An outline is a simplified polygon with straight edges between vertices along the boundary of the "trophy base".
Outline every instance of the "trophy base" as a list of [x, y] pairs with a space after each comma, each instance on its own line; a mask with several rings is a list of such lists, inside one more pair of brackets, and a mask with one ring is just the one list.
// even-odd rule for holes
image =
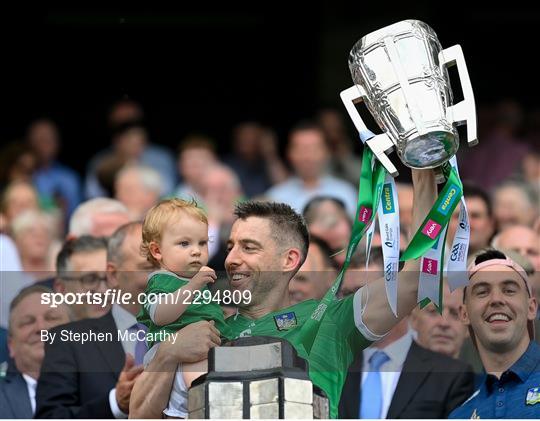
[[405, 165], [411, 168], [418, 169], [428, 169], [438, 167], [450, 159], [458, 151], [459, 142], [455, 134], [447, 131], [434, 131], [407, 141], [400, 156]]

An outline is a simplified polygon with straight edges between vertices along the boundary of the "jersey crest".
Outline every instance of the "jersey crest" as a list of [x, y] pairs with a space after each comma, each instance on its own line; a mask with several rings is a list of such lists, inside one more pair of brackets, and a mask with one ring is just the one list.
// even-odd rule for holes
[[540, 387], [535, 387], [537, 388], [530, 388], [527, 393], [526, 400], [526, 404], [529, 405], [534, 405], [538, 403], [540, 403]]
[[296, 316], [294, 312], [287, 312], [289, 313], [285, 313], [278, 315], [274, 316], [274, 319], [278, 330], [282, 331], [284, 330], [288, 330], [297, 326], [297, 321]]

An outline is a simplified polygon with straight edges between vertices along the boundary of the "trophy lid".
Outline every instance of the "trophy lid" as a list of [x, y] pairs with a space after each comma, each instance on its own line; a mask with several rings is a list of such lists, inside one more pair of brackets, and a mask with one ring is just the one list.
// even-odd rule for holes
[[284, 339], [266, 336], [257, 336], [241, 338], [228, 342], [219, 347], [212, 348], [209, 353], [209, 372], [247, 372], [261, 370], [284, 369], [297, 369], [306, 370], [306, 361], [299, 356], [294, 348], [289, 342]]
[[427, 34], [437, 40], [437, 35], [431, 27], [425, 23], [419, 20], [410, 19], [395, 23], [372, 32], [362, 37], [351, 49], [351, 53], [355, 50], [364, 50], [376, 44], [383, 43], [385, 38], [390, 36], [395, 37], [409, 36], [412, 34]]

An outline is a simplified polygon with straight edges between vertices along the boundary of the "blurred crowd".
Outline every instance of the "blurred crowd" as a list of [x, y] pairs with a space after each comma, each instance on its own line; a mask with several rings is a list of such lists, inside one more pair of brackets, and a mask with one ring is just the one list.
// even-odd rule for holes
[[[343, 264], [356, 209], [361, 156], [355, 154], [357, 137], [349, 132], [345, 114], [336, 109], [322, 109], [311, 119], [295, 123], [282, 143], [273, 128], [256, 121], [245, 121], [232, 128], [230, 139], [214, 139], [204, 133], [192, 133], [179, 141], [174, 150], [149, 137], [142, 105], [125, 99], [113, 104], [106, 118], [110, 129], [110, 145], [90, 158], [84, 175], [73, 170], [68, 160], [61, 162], [62, 128], [49, 118], [31, 121], [21, 139], [0, 148], [0, 239], [2, 280], [0, 287], [0, 376], [8, 378], [12, 372], [22, 373], [29, 391], [30, 405], [20, 404], [21, 411], [11, 417], [54, 417], [118, 417], [127, 412], [132, 384], [125, 374], [134, 364], [119, 368], [117, 377], [100, 379], [87, 390], [78, 390], [78, 406], [101, 399], [80, 414], [59, 409], [70, 405], [43, 393], [35, 399], [45, 347], [37, 332], [71, 321], [101, 318], [111, 310], [91, 305], [60, 306], [54, 309], [40, 303], [37, 295], [47, 291], [64, 292], [104, 291], [114, 287], [138, 293], [144, 291], [148, 264], [140, 255], [140, 223], [148, 210], [166, 196], [194, 200], [207, 212], [209, 227], [209, 266], [223, 275], [226, 245], [234, 217], [234, 204], [249, 198], [287, 203], [304, 216], [312, 237], [306, 261], [289, 286], [293, 302], [322, 298]], [[535, 295], [540, 300], [540, 112], [525, 112], [519, 104], [508, 100], [479, 108], [479, 145], [470, 149], [463, 145], [457, 155], [471, 227], [470, 256], [490, 246], [503, 251], [523, 266], [531, 278]], [[478, 372], [482, 367], [465, 327], [457, 316], [462, 293], [445, 290], [445, 308], [441, 316], [432, 305], [403, 320], [378, 348], [394, 347], [403, 367], [405, 356], [415, 345], [469, 364]], [[381, 238], [376, 233], [369, 262], [361, 249], [353, 257], [338, 295], [347, 296], [383, 273]], [[411, 238], [412, 188], [405, 173], [398, 181], [402, 250]], [[355, 404], [346, 393], [358, 394], [357, 388], [345, 386], [343, 416], [357, 417], [358, 396]], [[448, 242], [452, 240], [458, 222], [457, 211], [451, 221]], [[229, 143], [228, 154], [219, 155], [217, 141]], [[135, 316], [140, 308], [136, 305], [123, 309]], [[428, 417], [447, 416], [452, 407]], [[396, 379], [391, 393], [401, 393]], [[215, 286], [226, 289], [224, 279], [219, 279]], [[48, 377], [48, 387], [54, 389], [54, 379]], [[357, 405], [347, 414], [347, 405]], [[385, 406], [391, 409], [392, 395]], [[102, 394], [95, 396], [96, 387]]]

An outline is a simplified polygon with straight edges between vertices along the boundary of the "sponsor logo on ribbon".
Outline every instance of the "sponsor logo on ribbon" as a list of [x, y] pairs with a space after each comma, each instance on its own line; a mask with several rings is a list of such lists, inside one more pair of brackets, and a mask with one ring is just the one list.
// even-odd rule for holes
[[358, 220], [361, 222], [365, 223], [369, 222], [370, 219], [372, 214], [372, 209], [364, 206], [361, 206], [358, 216]]
[[395, 212], [395, 208], [393, 198], [392, 185], [389, 183], [385, 184], [384, 183], [383, 190], [382, 198], [383, 200], [383, 213], [386, 214], [393, 213]]
[[442, 214], [446, 216], [451, 208], [452, 208], [452, 205], [456, 199], [459, 195], [460, 189], [457, 185], [453, 184], [452, 184], [449, 189], [447, 194], [445, 198], [441, 203], [438, 208], [438, 211]]
[[429, 219], [424, 227], [421, 232], [428, 237], [432, 239], [436, 238], [441, 229], [441, 225], [434, 221], [430, 219]]
[[437, 274], [438, 264], [437, 260], [432, 259], [423, 257], [422, 270], [422, 272], [428, 274], [435, 275]]
[[384, 226], [385, 239], [384, 240], [385, 244], [387, 247], [392, 248], [394, 245], [394, 241], [392, 233], [392, 230], [388, 223], [385, 223]]

